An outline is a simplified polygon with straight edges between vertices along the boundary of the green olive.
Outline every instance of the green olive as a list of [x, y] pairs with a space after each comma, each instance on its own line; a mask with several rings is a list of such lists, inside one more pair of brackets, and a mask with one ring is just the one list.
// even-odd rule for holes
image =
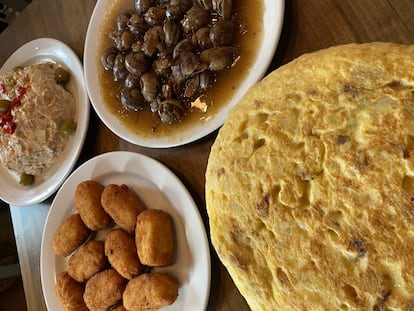
[[3, 81], [6, 86], [11, 86], [15, 84], [15, 80], [12, 76], [8, 76], [6, 77], [5, 77], [4, 81]]
[[10, 109], [11, 103], [9, 100], [2, 99], [1, 101], [0, 99], [0, 112], [4, 113], [8, 111]]
[[67, 120], [62, 123], [60, 127], [60, 132], [65, 135], [71, 135], [76, 131], [76, 127], [77, 125], [74, 121], [70, 120]]
[[20, 184], [24, 186], [29, 186], [33, 184], [34, 182], [34, 175], [23, 173], [20, 177]]
[[16, 72], [24, 68], [23, 66], [15, 66], [14, 68], [13, 66], [13, 71]]
[[58, 84], [60, 84], [64, 85], [70, 80], [70, 76], [69, 72], [64, 69], [61, 67], [60, 67], [55, 70], [55, 79]]

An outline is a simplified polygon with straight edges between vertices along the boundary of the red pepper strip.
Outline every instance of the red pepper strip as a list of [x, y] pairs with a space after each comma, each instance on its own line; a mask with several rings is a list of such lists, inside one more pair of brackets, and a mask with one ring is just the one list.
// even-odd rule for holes
[[[5, 113], [0, 113], [0, 127], [3, 131], [4, 133], [8, 134], [12, 134], [14, 133], [16, 128], [16, 124], [13, 120], [12, 109], [20, 105], [21, 103], [21, 99], [26, 92], [26, 88], [22, 87], [19, 87], [16, 91], [16, 96], [13, 100], [8, 111]], [[4, 89], [4, 85], [0, 85], [0, 91], [1, 93]]]
[[5, 94], [6, 93], [6, 89], [4, 84], [0, 84], [0, 92], [1, 94]]
[[16, 107], [20, 105], [21, 103], [20, 98], [16, 97], [16, 99], [15, 97], [11, 103], [9, 110], [11, 110]]
[[12, 120], [11, 122], [8, 122], [2, 125], [2, 129], [5, 134], [13, 134], [15, 132], [16, 126], [16, 122], [15, 124]]
[[0, 113], [0, 127], [3, 131], [5, 133], [9, 134], [13, 134], [16, 128], [16, 124], [17, 123], [13, 122], [13, 117], [11, 113], [11, 112], [10, 108], [9, 111], [5, 113]]
[[26, 92], [27, 88], [23, 87], [19, 87], [17, 91], [16, 90], [16, 95], [18, 99], [21, 99], [22, 97]]

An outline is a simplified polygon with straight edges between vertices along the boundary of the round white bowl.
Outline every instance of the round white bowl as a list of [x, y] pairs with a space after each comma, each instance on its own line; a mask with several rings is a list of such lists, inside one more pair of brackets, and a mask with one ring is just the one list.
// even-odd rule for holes
[[[93, 12], [87, 31], [84, 53], [84, 70], [87, 89], [93, 106], [96, 112], [105, 125], [113, 132], [124, 140], [137, 145], [154, 148], [164, 148], [173, 147], [186, 144], [197, 140], [209, 134], [219, 128], [225, 121], [229, 112], [238, 102], [248, 89], [263, 77], [274, 55], [279, 40], [283, 22], [284, 6], [284, 0], [264, 0], [264, 17], [259, 21], [263, 23], [263, 37], [261, 44], [258, 48], [257, 56], [248, 74], [236, 89], [234, 95], [229, 102], [222, 107], [219, 112], [212, 117], [208, 122], [202, 123], [197, 123], [184, 131], [178, 131], [163, 137], [148, 136], [133, 132], [124, 125], [115, 114], [110, 111], [105, 104], [101, 93], [98, 79], [97, 56], [97, 38], [99, 38], [99, 29], [105, 18], [105, 11], [108, 5], [113, 0], [98, 0]], [[127, 5], [127, 0], [123, 0]]]

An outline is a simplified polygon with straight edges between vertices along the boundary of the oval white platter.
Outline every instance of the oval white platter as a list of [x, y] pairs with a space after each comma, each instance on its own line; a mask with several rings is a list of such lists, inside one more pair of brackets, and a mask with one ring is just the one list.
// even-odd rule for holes
[[51, 243], [54, 233], [65, 218], [76, 212], [74, 204], [74, 194], [77, 185], [84, 180], [93, 179], [104, 185], [111, 184], [125, 184], [132, 190], [138, 194], [148, 208], [157, 208], [167, 211], [172, 217], [175, 225], [177, 246], [175, 261], [173, 265], [155, 270], [169, 273], [177, 278], [180, 284], [178, 299], [172, 305], [161, 309], [167, 311], [182, 311], [205, 310], [208, 302], [210, 287], [210, 259], [209, 246], [203, 223], [196, 205], [188, 191], [178, 178], [165, 166], [153, 159], [137, 153], [118, 151], [100, 155], [84, 163], [71, 174], [62, 186], [53, 201], [47, 217], [42, 239], [41, 254], [41, 276], [43, 292], [48, 310], [63, 311], [63, 307], [58, 300], [54, 291], [56, 275], [65, 270], [67, 266], [67, 258], [56, 256], [52, 250]]
[[76, 163], [84, 143], [88, 127], [90, 108], [89, 100], [85, 85], [83, 73], [83, 67], [79, 59], [72, 49], [65, 44], [55, 39], [47, 38], [40, 38], [26, 43], [13, 53], [0, 69], [0, 74], [5, 74], [12, 71], [15, 66], [26, 66], [46, 62], [53, 62], [60, 65], [71, 73], [71, 78], [67, 86], [68, 90], [74, 95], [77, 103], [75, 119], [77, 126], [75, 134], [69, 138], [69, 142], [61, 155], [57, 160], [53, 166], [43, 172], [41, 176], [36, 176], [34, 184], [29, 187], [24, 187], [19, 184], [18, 176], [12, 172], [0, 166], [0, 178], [1, 182], [0, 193], [0, 198], [4, 201], [12, 205], [22, 206], [35, 204], [45, 200], [57, 190], [72, 170]]
[[[264, 0], [264, 15], [261, 21], [263, 24], [263, 39], [261, 44], [258, 48], [257, 56], [249, 73], [238, 87], [230, 102], [225, 105], [221, 110], [205, 123], [198, 123], [186, 130], [173, 133], [163, 137], [156, 137], [133, 132], [126, 128], [124, 124], [119, 120], [117, 116], [108, 110], [100, 92], [100, 88], [98, 79], [97, 60], [97, 38], [99, 38], [99, 29], [106, 16], [105, 10], [113, 0], [98, 0], [93, 12], [88, 28], [86, 38], [84, 56], [84, 62], [85, 78], [88, 91], [93, 106], [98, 115], [105, 125], [118, 136], [127, 141], [134, 144], [154, 148], [165, 148], [178, 146], [190, 143], [199, 139], [209, 134], [219, 128], [224, 122], [231, 109], [235, 106], [247, 91], [247, 90], [264, 76], [272, 60], [279, 41], [283, 22], [285, 4], [283, 0]], [[131, 9], [132, 2], [125, 0], [118, 0], [124, 2], [119, 7], [125, 9]]]

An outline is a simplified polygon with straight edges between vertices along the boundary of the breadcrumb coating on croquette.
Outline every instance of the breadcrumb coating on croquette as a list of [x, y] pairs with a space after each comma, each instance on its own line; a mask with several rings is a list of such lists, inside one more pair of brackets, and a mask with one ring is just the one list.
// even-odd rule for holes
[[130, 311], [155, 310], [174, 303], [178, 296], [178, 292], [179, 286], [176, 278], [164, 273], [146, 273], [135, 278], [128, 282], [123, 295], [123, 302], [126, 309]]
[[124, 290], [127, 283], [127, 280], [123, 278], [120, 274], [113, 269], [108, 269], [103, 271], [96, 274], [87, 281], [85, 286], [85, 290], [83, 296], [85, 302], [87, 307], [92, 311], [106, 311], [112, 306], [116, 304], [121, 301]]
[[129, 280], [138, 275], [143, 271], [143, 267], [138, 257], [134, 236], [131, 236], [125, 229], [117, 228], [110, 231], [106, 237], [105, 242], [105, 253], [112, 267], [125, 278]]
[[105, 186], [94, 180], [87, 180], [82, 182], [76, 187], [75, 194], [75, 206], [81, 217], [86, 226], [92, 230], [99, 230], [104, 229], [111, 225], [113, 221], [110, 216], [106, 213], [101, 204], [101, 196]]
[[135, 229], [136, 219], [137, 215], [143, 211], [145, 207], [137, 195], [133, 191], [129, 189], [127, 185], [119, 185], [111, 184], [106, 186], [102, 193], [101, 200], [102, 205], [104, 209], [113, 219], [118, 226], [122, 228], [132, 234]]
[[168, 266], [173, 263], [175, 251], [175, 231], [172, 217], [165, 211], [154, 209], [148, 209], [138, 215], [136, 223], [135, 236], [136, 246], [139, 258], [142, 264], [154, 267]]
[[58, 228], [53, 237], [52, 242], [52, 249], [56, 255], [65, 257], [69, 255], [79, 247], [90, 235], [91, 231], [85, 225], [81, 219], [80, 215], [77, 213], [71, 215], [66, 218]]
[[69, 275], [65, 270], [56, 276], [55, 292], [57, 297], [64, 307], [66, 311], [89, 311], [85, 304], [83, 297], [84, 286], [73, 279]]
[[79, 247], [79, 249], [69, 258], [68, 262], [67, 271], [72, 278], [79, 282], [84, 282], [86, 281], [95, 274], [105, 269], [108, 265], [108, 261], [104, 251], [104, 244], [102, 241], [92, 240]]

